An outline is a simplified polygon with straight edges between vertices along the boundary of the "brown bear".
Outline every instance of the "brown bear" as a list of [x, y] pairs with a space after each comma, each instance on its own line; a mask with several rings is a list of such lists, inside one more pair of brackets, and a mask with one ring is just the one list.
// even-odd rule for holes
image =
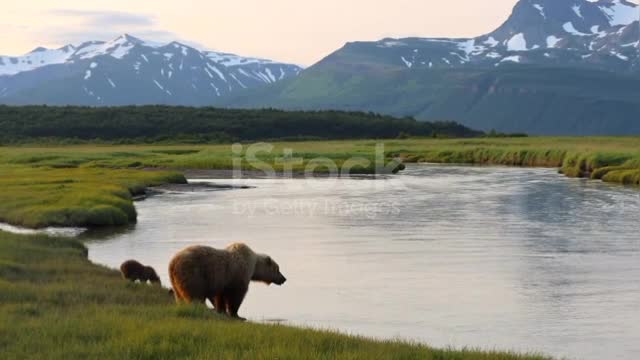
[[194, 246], [186, 248], [175, 255], [169, 264], [169, 273], [175, 296], [177, 302], [193, 303], [192, 302], [204, 303], [207, 299], [213, 304], [216, 311], [221, 314], [226, 314], [233, 318], [245, 320], [237, 315], [248, 289], [250, 281], [257, 281], [269, 284], [274, 283], [281, 286], [287, 280], [280, 272], [278, 264], [266, 255], [255, 253], [249, 246], [239, 243], [234, 243], [222, 250], [204, 246]]
[[160, 279], [155, 271], [152, 267], [144, 265], [135, 260], [128, 260], [123, 263], [120, 267], [121, 272], [124, 278], [133, 282], [138, 281], [145, 283], [149, 281], [156, 284], [160, 284]]

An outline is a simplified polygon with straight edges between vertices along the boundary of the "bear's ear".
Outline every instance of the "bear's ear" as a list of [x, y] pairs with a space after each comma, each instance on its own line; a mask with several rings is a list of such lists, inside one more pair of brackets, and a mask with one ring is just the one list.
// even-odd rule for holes
[[266, 260], [266, 264], [269, 266], [271, 266], [273, 261], [271, 258], [272, 257], [267, 256]]

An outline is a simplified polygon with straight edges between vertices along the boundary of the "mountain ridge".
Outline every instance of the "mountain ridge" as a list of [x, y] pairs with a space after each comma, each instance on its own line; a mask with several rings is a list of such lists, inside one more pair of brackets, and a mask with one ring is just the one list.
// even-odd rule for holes
[[543, 135], [611, 135], [640, 134], [640, 21], [640, 6], [623, 0], [519, 0], [509, 18], [495, 30], [474, 38], [405, 38], [363, 42], [351, 42], [304, 71], [299, 76], [265, 89], [237, 94], [228, 98], [227, 105], [234, 107], [272, 107], [288, 109], [332, 109], [376, 112], [398, 116], [411, 116], [423, 120], [438, 120], [453, 121], [484, 131], [521, 132]]
[[585, 0], [521, 0], [515, 5], [511, 16], [498, 28], [486, 34], [470, 38], [388, 38], [377, 41], [366, 41], [350, 42], [331, 56], [341, 51], [350, 51], [353, 47], [363, 57], [369, 54], [367, 61], [377, 63], [384, 61], [391, 66], [433, 68], [447, 68], [461, 66], [500, 66], [506, 63], [514, 63], [544, 65], [582, 66], [617, 71], [635, 71], [640, 69], [640, 6], [625, 0], [599, 0], [594, 2]]
[[210, 105], [216, 103], [217, 99], [236, 91], [273, 83], [298, 74], [303, 69], [296, 65], [281, 63], [270, 60], [239, 56], [234, 54], [200, 49], [174, 41], [166, 43], [153, 43], [125, 34], [110, 41], [89, 41], [76, 45], [67, 45], [57, 49], [39, 47], [20, 57], [0, 57], [0, 103], [10, 104], [95, 105], [163, 104], [182, 105]]

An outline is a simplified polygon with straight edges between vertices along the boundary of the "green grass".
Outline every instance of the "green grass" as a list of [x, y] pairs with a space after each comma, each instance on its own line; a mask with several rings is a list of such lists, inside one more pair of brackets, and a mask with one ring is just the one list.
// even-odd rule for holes
[[[131, 196], [141, 193], [145, 187], [170, 182], [185, 182], [184, 177], [175, 171], [186, 169], [232, 169], [233, 155], [230, 145], [134, 146], [81, 145], [53, 147], [24, 146], [18, 147], [0, 147], [0, 184], [5, 190], [0, 193], [0, 221], [31, 227], [76, 225], [87, 226], [125, 224], [134, 221], [136, 216]], [[353, 173], [372, 173], [375, 147], [378, 142], [384, 142], [386, 160], [399, 156], [406, 162], [426, 162], [521, 166], [557, 167], [569, 177], [585, 177], [629, 185], [640, 185], [640, 137], [577, 137], [569, 138], [534, 137], [528, 138], [436, 139], [286, 142], [274, 143], [272, 152], [260, 151], [257, 158], [279, 172], [289, 167], [295, 172], [303, 172], [315, 158], [329, 159], [340, 168], [354, 157], [359, 159]], [[243, 158], [240, 163], [244, 169], [253, 170], [259, 169], [260, 165]], [[284, 156], [284, 149], [292, 149], [291, 158]], [[315, 172], [327, 171], [326, 166], [319, 166]], [[304, 159], [298, 163], [295, 158]], [[151, 169], [166, 171], [147, 171]]]
[[79, 241], [41, 236], [14, 235], [0, 232], [0, 355], [4, 359], [226, 359], [395, 359], [542, 360], [548, 357], [468, 350], [441, 350], [422, 345], [396, 341], [377, 341], [330, 332], [232, 321], [219, 317], [205, 307], [177, 306], [167, 292], [159, 287], [127, 283], [116, 272], [88, 262], [86, 249]]
[[148, 172], [122, 169], [86, 168], [69, 168], [35, 167], [20, 165], [0, 165], [0, 186], [3, 190], [0, 194], [0, 221], [34, 228], [46, 226], [92, 226], [123, 225], [135, 221], [137, 215], [131, 196], [141, 192], [148, 186], [166, 183], [177, 183], [186, 181], [181, 174], [173, 172]]

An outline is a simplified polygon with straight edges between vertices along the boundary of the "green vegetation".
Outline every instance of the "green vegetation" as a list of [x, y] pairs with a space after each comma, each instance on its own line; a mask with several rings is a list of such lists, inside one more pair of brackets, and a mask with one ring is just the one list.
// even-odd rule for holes
[[501, 138], [454, 140], [415, 144], [409, 144], [400, 150], [392, 150], [386, 155], [403, 158], [407, 162], [426, 162], [540, 167], [557, 167], [564, 174], [570, 177], [578, 177], [636, 186], [640, 185], [640, 138], [632, 137], [600, 137], [570, 138], [535, 137], [531, 138]]
[[136, 220], [136, 211], [132, 201], [132, 196], [143, 192], [145, 187], [167, 183], [182, 183], [187, 182], [182, 174], [170, 172], [146, 172], [130, 170], [91, 168], [67, 168], [59, 169], [48, 167], [34, 167], [11, 165], [0, 166], [0, 186], [3, 190], [0, 194], [0, 221], [34, 228], [46, 226], [90, 226], [123, 225]]
[[[230, 145], [132, 146], [109, 146], [81, 145], [60, 147], [0, 147], [0, 186], [4, 187], [0, 195], [0, 221], [31, 227], [55, 225], [72, 226], [118, 225], [135, 221], [135, 210], [131, 197], [144, 192], [144, 187], [166, 183], [180, 183], [186, 181], [181, 174], [165, 170], [204, 169], [233, 169], [234, 156]], [[556, 167], [569, 177], [585, 177], [629, 185], [640, 185], [640, 138], [541, 138], [526, 138], [430, 139], [384, 140], [386, 161], [397, 157], [409, 162], [463, 163], [469, 164], [523, 166]], [[289, 168], [298, 173], [304, 172], [314, 159], [323, 158], [341, 167], [351, 163], [350, 159], [358, 158], [350, 173], [373, 173], [376, 141], [371, 140], [350, 141], [276, 142], [270, 152], [265, 149], [257, 154], [258, 163], [249, 161], [244, 156], [239, 162], [244, 170], [260, 170], [261, 166], [267, 165], [279, 172]], [[313, 172], [326, 172], [328, 168], [321, 163]], [[285, 149], [292, 149], [291, 155], [285, 155]]]
[[18, 107], [0, 106], [0, 144], [49, 143], [53, 144], [94, 143], [126, 144], [131, 143], [195, 143], [199, 144], [214, 143], [226, 143], [238, 141], [348, 139], [394, 138], [402, 134], [418, 136], [463, 137], [480, 136], [480, 132], [474, 131], [454, 123], [437, 123], [419, 122], [410, 118], [401, 119], [369, 113], [329, 111], [317, 112], [286, 112], [272, 109], [256, 110], [239, 110], [204, 108], [158, 106], [98, 108], [80, 107], [58, 107], [36, 106]]
[[92, 264], [86, 259], [87, 250], [81, 243], [75, 240], [35, 236], [12, 235], [0, 232], [0, 353], [3, 359], [200, 359], [388, 359], [543, 360], [548, 358], [535, 355], [519, 355], [495, 352], [440, 350], [421, 345], [394, 341], [376, 341], [324, 331], [318, 331], [281, 326], [239, 322], [223, 319], [204, 307], [176, 306], [167, 291], [158, 287], [129, 283], [121, 279], [117, 272]]

